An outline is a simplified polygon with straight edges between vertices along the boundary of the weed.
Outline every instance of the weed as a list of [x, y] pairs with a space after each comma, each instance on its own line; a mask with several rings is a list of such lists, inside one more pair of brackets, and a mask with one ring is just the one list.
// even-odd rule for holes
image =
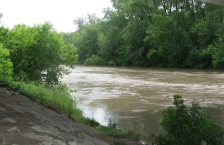
[[115, 122], [113, 122], [110, 118], [108, 125], [108, 127], [117, 128], [117, 126]]
[[88, 118], [87, 119], [86, 117], [86, 121], [85, 124], [90, 126], [93, 127], [97, 127], [101, 125], [94, 119]]

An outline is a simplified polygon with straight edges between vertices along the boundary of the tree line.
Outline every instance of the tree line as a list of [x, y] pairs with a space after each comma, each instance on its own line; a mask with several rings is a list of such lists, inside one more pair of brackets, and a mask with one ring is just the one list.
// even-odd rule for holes
[[73, 21], [77, 26], [77, 31], [70, 33], [64, 33], [64, 41], [72, 43], [77, 47], [79, 57], [78, 62], [82, 64], [112, 65], [127, 66], [167, 67], [176, 68], [218, 69], [224, 69], [224, 45], [223, 41], [224, 35], [223, 12], [223, 7], [195, 0], [117, 0], [111, 0], [113, 8], [104, 8], [104, 18], [100, 19], [93, 15], [88, 15], [87, 18], [79, 18]]

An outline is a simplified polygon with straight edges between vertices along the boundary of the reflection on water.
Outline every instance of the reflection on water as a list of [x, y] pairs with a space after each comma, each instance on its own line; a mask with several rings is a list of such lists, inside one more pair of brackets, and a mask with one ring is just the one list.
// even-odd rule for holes
[[199, 101], [202, 107], [211, 112], [215, 118], [219, 120], [224, 126], [224, 117], [223, 119], [224, 111], [224, 73], [216, 71], [187, 70], [177, 69], [159, 69], [137, 68], [105, 67], [91, 67], [77, 66], [70, 75], [66, 75], [62, 80], [62, 82], [68, 85], [72, 89], [78, 90], [78, 92], [72, 94], [78, 99], [78, 107], [83, 110], [85, 116], [92, 118], [94, 118], [103, 125], [107, 125], [110, 119], [117, 123], [118, 127], [125, 129], [133, 129], [139, 131], [143, 135], [143, 139], [147, 140], [151, 138], [145, 135], [160, 132], [159, 121], [162, 115], [161, 114], [162, 110], [172, 105], [174, 94], [178, 94], [183, 96], [186, 104], [189, 105], [193, 101]]

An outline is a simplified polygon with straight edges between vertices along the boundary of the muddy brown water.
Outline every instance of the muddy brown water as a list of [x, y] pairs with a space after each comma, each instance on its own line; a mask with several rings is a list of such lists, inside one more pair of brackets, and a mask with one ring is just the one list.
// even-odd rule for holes
[[141, 139], [147, 141], [151, 141], [151, 134], [161, 132], [161, 128], [159, 126], [159, 122], [162, 117], [161, 111], [172, 105], [173, 99], [173, 95], [178, 94], [183, 96], [185, 104], [190, 105], [192, 101], [198, 101], [204, 110], [208, 110], [212, 115], [216, 119], [224, 126], [224, 71], [191, 70], [187, 69], [165, 69], [143, 68], [133, 68], [111, 67], [96, 67], [76, 66], [76, 68], [72, 70], [72, 73], [63, 77], [62, 82], [66, 84], [72, 89], [76, 89], [78, 91], [71, 94], [76, 98], [78, 106], [83, 112], [86, 117], [94, 118], [103, 125], [107, 125], [111, 121], [116, 123], [118, 127], [125, 130], [129, 130], [129, 129], [137, 131], [141, 133]]

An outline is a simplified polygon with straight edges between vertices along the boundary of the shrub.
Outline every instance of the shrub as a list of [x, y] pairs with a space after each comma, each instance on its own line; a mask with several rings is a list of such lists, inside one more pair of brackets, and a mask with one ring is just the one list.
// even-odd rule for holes
[[117, 63], [113, 60], [109, 60], [107, 63], [107, 65], [115, 66], [116, 64]]
[[208, 145], [219, 145], [224, 144], [223, 135], [224, 135], [224, 131], [221, 125], [220, 125], [215, 121], [213, 120], [209, 114], [204, 111], [200, 111], [200, 107], [199, 103], [192, 102], [192, 106], [189, 110], [184, 104], [184, 102], [181, 96], [177, 95], [174, 96], [174, 101], [175, 109], [171, 107], [167, 109], [163, 112], [163, 118], [160, 124], [161, 124], [162, 128], [167, 132], [163, 134], [154, 135], [154, 140], [153, 144], [160, 145], [194, 145], [198, 145], [204, 143]]
[[85, 60], [84, 65], [105, 65], [106, 64], [105, 60], [96, 55], [92, 55], [91, 57]]
[[72, 67], [77, 61], [78, 57], [77, 53], [77, 49], [71, 44], [66, 44], [63, 40], [62, 34], [57, 32], [50, 23], [46, 22], [46, 23], [39, 25], [34, 25], [33, 27], [27, 26], [24, 24], [20, 24], [16, 25], [9, 31], [7, 35], [8, 37], [5, 45], [10, 51], [10, 58], [13, 64], [13, 80], [20, 81], [34, 81], [44, 83], [47, 85], [52, 86], [59, 84], [59, 79], [65, 74], [69, 73], [68, 68], [63, 66]]

